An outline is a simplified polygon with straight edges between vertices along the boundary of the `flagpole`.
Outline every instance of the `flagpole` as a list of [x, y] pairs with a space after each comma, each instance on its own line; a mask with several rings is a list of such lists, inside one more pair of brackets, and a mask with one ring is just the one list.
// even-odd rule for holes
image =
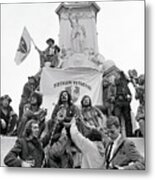
[[31, 36], [30, 35], [31, 39], [31, 40], [36, 50], [40, 51], [36, 44], [35, 43]]
[[28, 31], [26, 27], [24, 27], [27, 31], [32, 42], [35, 48], [39, 53], [40, 51], [33, 39]]
[[40, 56], [40, 67], [42, 67], [43, 62], [41, 61], [43, 61], [41, 56], [43, 55], [42, 51], [38, 48], [36, 44], [30, 34], [29, 33], [30, 40], [31, 38], [32, 43], [34, 46], [34, 47], [38, 52]]
[[[29, 34], [29, 37], [36, 50], [37, 50], [40, 56], [40, 67], [42, 67], [42, 57], [41, 57], [43, 54], [42, 51], [37, 46], [30, 34], [28, 33]], [[26, 29], [26, 27], [25, 28]], [[28, 32], [28, 31], [27, 32]]]

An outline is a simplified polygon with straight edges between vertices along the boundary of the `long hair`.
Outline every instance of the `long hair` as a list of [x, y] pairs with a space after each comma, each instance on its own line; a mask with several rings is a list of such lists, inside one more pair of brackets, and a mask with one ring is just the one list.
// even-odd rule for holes
[[23, 133], [23, 137], [28, 138], [32, 133], [32, 124], [38, 124], [38, 121], [34, 119], [32, 119], [28, 121], [25, 126]]
[[81, 101], [81, 106], [84, 107], [85, 107], [84, 103], [84, 99], [87, 98], [89, 98], [89, 106], [91, 107], [92, 106], [92, 102], [90, 96], [86, 95], [84, 95]]
[[62, 90], [64, 91], [61, 91], [58, 102], [57, 104], [60, 105], [62, 104], [62, 98], [61, 98], [64, 92], [66, 92], [68, 96], [68, 102], [69, 106], [72, 105], [72, 99], [71, 94], [66, 90]]
[[37, 101], [37, 106], [40, 107], [42, 103], [42, 98], [43, 100], [42, 96], [43, 95], [37, 92], [33, 92], [31, 95], [31, 99], [32, 97], [36, 97]]

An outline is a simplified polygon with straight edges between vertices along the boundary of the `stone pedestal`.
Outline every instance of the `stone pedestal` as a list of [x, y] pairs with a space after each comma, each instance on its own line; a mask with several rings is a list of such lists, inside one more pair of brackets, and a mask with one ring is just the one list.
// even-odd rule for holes
[[60, 47], [64, 49], [68, 52], [77, 53], [84, 53], [89, 51], [93, 51], [95, 54], [98, 53], [98, 45], [97, 38], [96, 23], [97, 13], [100, 9], [98, 5], [94, 2], [73, 2], [75, 3], [69, 2], [71, 3], [61, 3], [56, 10], [57, 15], [58, 13], [60, 25], [59, 39], [59, 43]]
[[71, 68], [75, 68], [84, 67], [96, 69], [98, 70], [98, 66], [96, 64], [89, 60], [89, 57], [87, 55], [80, 53], [74, 53], [74, 54], [70, 56], [67, 58], [65, 58], [63, 63], [62, 66], [63, 69]]

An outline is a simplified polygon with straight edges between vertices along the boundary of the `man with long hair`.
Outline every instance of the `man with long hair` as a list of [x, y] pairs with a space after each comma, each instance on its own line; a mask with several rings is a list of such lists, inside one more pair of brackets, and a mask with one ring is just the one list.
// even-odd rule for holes
[[77, 151], [75, 147], [72, 143], [70, 138], [69, 138], [67, 130], [64, 126], [65, 122], [69, 122], [71, 121], [73, 117], [77, 117], [81, 115], [80, 114], [79, 110], [72, 102], [71, 96], [68, 91], [64, 90], [60, 93], [59, 99], [53, 111], [51, 118], [48, 123], [48, 131], [46, 135], [44, 137], [44, 141], [48, 142], [49, 146], [48, 155], [48, 167], [71, 168], [77, 166], [73, 159], [73, 152], [75, 156]]
[[81, 113], [84, 121], [87, 126], [91, 128], [95, 128], [99, 130], [103, 130], [105, 125], [106, 118], [102, 112], [96, 107], [92, 105], [92, 103], [91, 98], [87, 95], [86, 95], [82, 98], [81, 103]]
[[44, 153], [42, 145], [38, 137], [39, 133], [39, 124], [37, 120], [31, 119], [31, 120], [27, 122], [25, 128], [24, 127], [23, 137], [17, 139], [14, 146], [5, 157], [4, 160], [4, 162], [7, 166], [12, 167], [42, 167], [44, 158]]
[[37, 92], [33, 92], [30, 98], [30, 104], [25, 105], [24, 110], [24, 112], [20, 122], [19, 123], [18, 127], [17, 132], [18, 137], [22, 137], [23, 130], [25, 126], [26, 122], [33, 118], [34, 119], [36, 119], [39, 123], [40, 130], [39, 131], [39, 137], [43, 131], [45, 127], [45, 117], [47, 112], [45, 112], [47, 111], [41, 108], [40, 107], [42, 103], [42, 96], [41, 94]]
[[65, 116], [65, 121], [69, 122], [70, 120], [71, 122], [72, 117], [75, 116], [79, 116], [80, 114], [80, 112], [77, 106], [75, 106], [72, 102], [72, 98], [69, 92], [65, 90], [61, 91], [58, 101], [54, 109], [52, 114], [51, 119], [49, 122], [50, 130], [54, 127], [54, 123], [55, 124], [57, 120], [57, 116], [61, 116], [60, 111], [61, 108], [62, 110], [62, 106], [64, 110], [65, 108], [65, 114], [62, 114], [62, 116]]
[[38, 83], [37, 78], [36, 80], [35, 76], [32, 76], [28, 77], [28, 82], [26, 82], [23, 88], [23, 92], [22, 93], [20, 102], [19, 107], [19, 123], [21, 119], [23, 114], [24, 106], [28, 103], [29, 103], [30, 98], [33, 92], [37, 89]]

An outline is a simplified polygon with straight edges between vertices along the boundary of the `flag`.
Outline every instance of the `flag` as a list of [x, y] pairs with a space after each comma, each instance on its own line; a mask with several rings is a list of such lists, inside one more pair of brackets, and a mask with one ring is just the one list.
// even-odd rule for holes
[[31, 38], [29, 33], [25, 27], [24, 28], [20, 41], [19, 46], [16, 53], [15, 60], [15, 61], [17, 65], [21, 64], [28, 55], [31, 49]]

